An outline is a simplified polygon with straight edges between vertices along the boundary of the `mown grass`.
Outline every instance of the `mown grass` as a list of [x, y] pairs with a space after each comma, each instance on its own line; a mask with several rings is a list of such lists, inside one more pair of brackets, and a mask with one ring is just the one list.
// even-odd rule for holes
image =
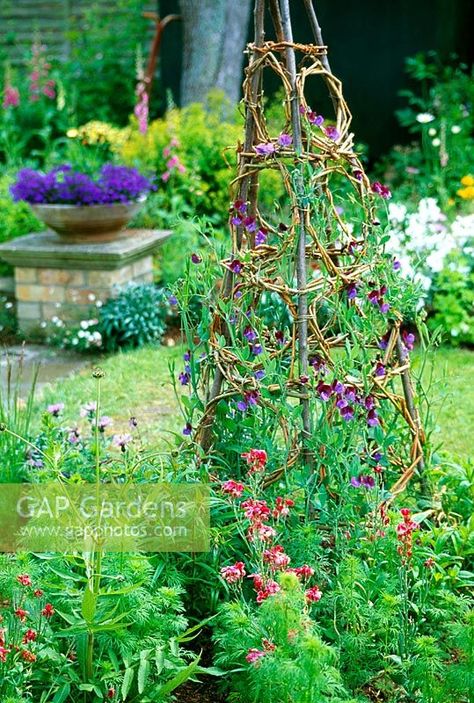
[[[104, 360], [101, 365], [106, 374], [102, 384], [102, 413], [114, 417], [114, 431], [125, 431], [130, 415], [138, 418], [144, 437], [158, 448], [163, 448], [173, 441], [172, 432], [180, 433], [183, 425], [170, 379], [169, 365], [175, 363], [178, 370], [181, 365], [182, 346], [156, 348], [120, 353]], [[472, 456], [471, 438], [474, 427], [474, 352], [466, 350], [440, 349], [432, 353], [423, 369], [420, 354], [413, 354], [414, 376], [423, 371], [423, 382], [431, 398], [431, 410], [435, 423], [432, 440], [446, 451], [463, 459]], [[96, 382], [91, 376], [90, 369], [83, 369], [71, 378], [59, 381], [44, 389], [38, 406], [53, 402], [65, 402], [65, 419], [72, 423], [77, 420], [81, 404], [94, 399], [96, 392]]]

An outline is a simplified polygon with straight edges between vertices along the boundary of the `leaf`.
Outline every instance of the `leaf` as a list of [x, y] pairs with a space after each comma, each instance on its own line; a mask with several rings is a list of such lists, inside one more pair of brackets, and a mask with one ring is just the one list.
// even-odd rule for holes
[[137, 679], [138, 677], [138, 690], [139, 694], [143, 693], [146, 687], [147, 682], [150, 671], [150, 663], [148, 659], [149, 653], [150, 655], [150, 650], [145, 650], [140, 653], [140, 666], [139, 664]]
[[132, 685], [134, 676], [134, 668], [127, 668], [125, 672], [122, 684], [121, 690], [122, 700], [126, 700], [127, 697]]
[[52, 703], [62, 703], [66, 700], [70, 693], [71, 688], [69, 683], [65, 683], [56, 693], [52, 701]]
[[184, 683], [195, 674], [199, 666], [200, 654], [192, 663], [177, 673], [173, 678], [169, 680], [157, 691], [157, 694], [161, 699], [168, 695], [177, 688]]
[[95, 616], [97, 601], [97, 595], [93, 593], [88, 584], [85, 591], [82, 602], [81, 609], [82, 614], [87, 623], [91, 624]]

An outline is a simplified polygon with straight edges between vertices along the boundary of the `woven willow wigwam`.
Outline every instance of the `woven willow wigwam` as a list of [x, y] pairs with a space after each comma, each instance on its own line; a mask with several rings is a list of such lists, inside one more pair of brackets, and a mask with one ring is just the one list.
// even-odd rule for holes
[[[345, 299], [377, 265], [369, 245], [371, 231], [376, 227], [373, 190], [354, 148], [350, 112], [343, 96], [341, 82], [331, 73], [312, 2], [304, 1], [316, 44], [298, 44], [293, 41], [288, 0], [257, 0], [254, 13], [255, 39], [248, 47], [249, 61], [243, 86], [246, 119], [244, 143], [238, 149], [238, 174], [232, 184], [233, 207], [231, 221], [232, 253], [222, 264], [226, 271], [220, 294], [223, 305], [230, 303], [255, 309], [264, 294], [278, 295], [292, 319], [292, 333], [283, 340], [267, 329], [264, 340], [266, 359], [284, 360], [285, 379], [266, 386], [266, 393], [260, 395], [255, 356], [245, 361], [232, 344], [233, 333], [219, 305], [214, 312], [210, 336], [210, 370], [207, 377], [206, 408], [195, 434], [196, 439], [206, 451], [213, 445], [217, 404], [234, 403], [243, 398], [276, 416], [287, 451], [280, 466], [266, 479], [269, 484], [298, 462], [311, 466], [311, 435], [318, 430], [314, 409], [318, 383], [313, 372], [314, 360], [332, 370], [337, 356], [350, 340], [349, 331], [336, 328], [338, 303], [333, 303], [328, 317], [322, 320], [321, 311], [327, 302]], [[410, 381], [408, 357], [401, 334], [403, 318], [393, 307], [387, 317], [386, 347], [380, 362], [387, 368], [384, 376], [372, 375], [370, 393], [376, 404], [390, 401], [408, 426], [412, 447], [403, 460], [393, 453], [389, 460], [399, 476], [389, 493], [393, 498], [423, 464], [423, 436]], [[258, 209], [259, 176], [267, 169], [276, 170], [282, 178], [289, 206], [289, 222], [285, 228], [269, 222]], [[278, 77], [284, 92], [284, 117], [280, 137], [268, 133], [263, 98], [263, 78], [270, 70]], [[320, 80], [326, 87], [335, 112], [330, 125], [325, 128], [305, 96], [309, 81]], [[334, 191], [344, 178], [361, 214], [352, 232], [335, 202]], [[300, 427], [290, 428], [278, 406], [282, 395], [301, 405]], [[267, 8], [271, 13], [276, 41], [265, 41], [264, 21]], [[365, 391], [361, 380], [356, 377], [343, 379], [356, 393]], [[400, 377], [401, 383], [393, 383], [394, 377]], [[358, 314], [365, 316], [361, 305]]]

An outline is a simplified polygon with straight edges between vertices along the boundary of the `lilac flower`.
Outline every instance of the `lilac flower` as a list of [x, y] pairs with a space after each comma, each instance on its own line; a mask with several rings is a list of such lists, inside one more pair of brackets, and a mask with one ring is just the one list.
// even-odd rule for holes
[[192, 433], [192, 426], [190, 423], [186, 423], [186, 424], [182, 431], [182, 434], [186, 436], [190, 436]]
[[335, 141], [340, 138], [340, 134], [335, 126], [331, 125], [325, 128], [324, 127], [324, 132], [327, 137], [332, 140]]
[[103, 416], [99, 418], [98, 423], [98, 429], [101, 433], [105, 432], [105, 429], [113, 424], [113, 421], [111, 417], [107, 416]]
[[270, 142], [266, 142], [268, 143], [263, 143], [257, 144], [254, 148], [257, 154], [262, 156], [266, 156], [270, 155], [274, 153], [276, 149], [274, 144]]
[[254, 344], [251, 348], [252, 353], [256, 356], [257, 356], [263, 353], [263, 349], [262, 345], [258, 343], [259, 344]]
[[243, 265], [241, 261], [237, 259], [235, 259], [230, 263], [229, 267], [232, 272], [236, 274], [238, 274], [242, 271]]
[[293, 140], [292, 136], [286, 133], [281, 133], [278, 138], [278, 144], [283, 147], [288, 147], [292, 144]]
[[114, 435], [112, 441], [113, 445], [121, 449], [122, 453], [126, 451], [129, 443], [133, 440], [132, 436], [129, 434], [117, 434], [119, 435]]
[[354, 282], [348, 286], [347, 291], [347, 296], [349, 300], [354, 300], [357, 296], [357, 286]]
[[249, 326], [244, 329], [243, 336], [250, 342], [252, 342], [256, 340], [258, 335], [257, 334], [252, 328], [252, 327]]
[[262, 228], [259, 228], [255, 236], [255, 242], [256, 246], [258, 246], [262, 245], [266, 242], [268, 231], [264, 228], [260, 227]]
[[55, 417], [59, 417], [60, 413], [63, 411], [64, 407], [64, 403], [55, 403], [47, 406], [47, 411], [51, 416]]
[[191, 260], [193, 264], [199, 264], [202, 262], [202, 258], [199, 254], [195, 253], [194, 252], [191, 256]]
[[310, 123], [314, 125], [319, 127], [323, 124], [324, 120], [324, 118], [322, 115], [318, 115], [316, 112], [312, 111], [308, 113], [308, 119]]
[[386, 374], [386, 369], [384, 365], [380, 362], [377, 362], [374, 374], [377, 377], [384, 377]]

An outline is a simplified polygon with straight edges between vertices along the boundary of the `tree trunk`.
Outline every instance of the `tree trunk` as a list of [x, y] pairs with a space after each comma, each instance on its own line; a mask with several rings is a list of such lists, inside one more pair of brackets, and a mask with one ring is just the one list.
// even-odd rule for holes
[[242, 78], [243, 52], [247, 36], [251, 0], [180, 0], [180, 5], [184, 28], [183, 70], [181, 82], [181, 104], [185, 105], [194, 102], [202, 102], [211, 89], [216, 88], [223, 90], [232, 102], [236, 103], [240, 96], [240, 89]]

